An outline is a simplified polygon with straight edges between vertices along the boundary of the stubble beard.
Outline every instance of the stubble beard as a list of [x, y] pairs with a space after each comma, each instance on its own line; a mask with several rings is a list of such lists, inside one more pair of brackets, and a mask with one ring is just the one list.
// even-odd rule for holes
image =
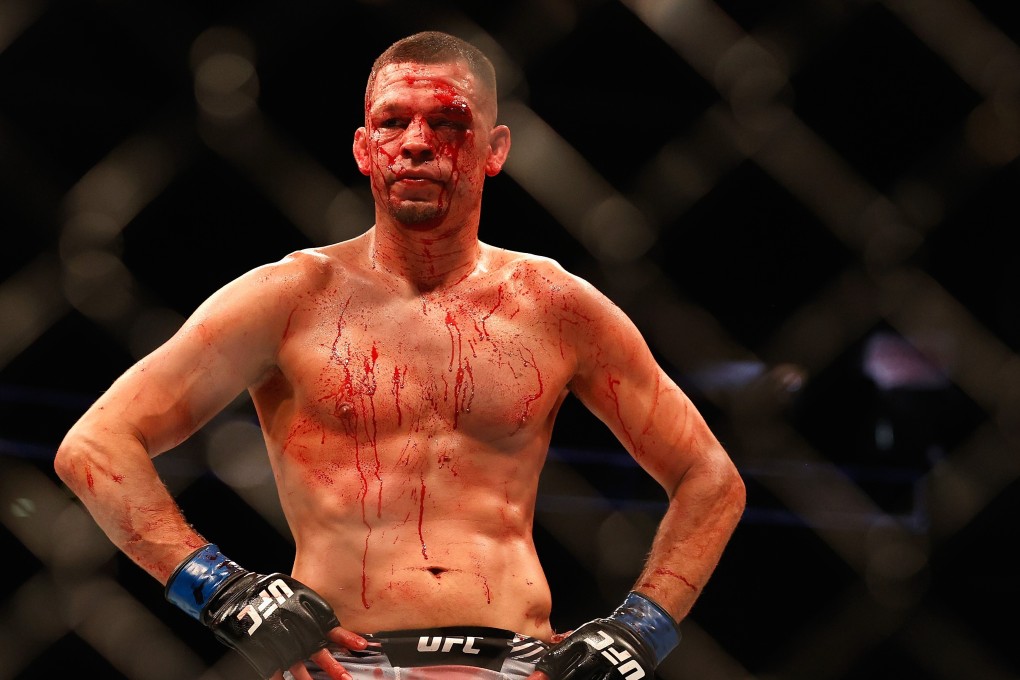
[[442, 210], [438, 204], [429, 202], [402, 202], [395, 204], [390, 204], [389, 211], [392, 217], [400, 223], [408, 225], [418, 225], [435, 222], [445, 215], [445, 210]]

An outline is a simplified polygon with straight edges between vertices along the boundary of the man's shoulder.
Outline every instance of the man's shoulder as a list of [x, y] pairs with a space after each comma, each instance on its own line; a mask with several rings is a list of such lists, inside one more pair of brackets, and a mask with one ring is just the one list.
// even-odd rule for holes
[[512, 276], [518, 278], [531, 274], [537, 274], [552, 281], [559, 283], [567, 283], [581, 280], [577, 276], [571, 273], [553, 258], [528, 252], [517, 251], [489, 246], [493, 254], [494, 269], [502, 269]]
[[536, 254], [516, 251], [505, 251], [507, 254], [504, 266], [512, 278], [528, 285], [539, 285], [553, 288], [578, 300], [586, 299], [600, 302], [604, 296], [595, 286], [582, 276], [569, 270], [553, 258]]
[[287, 289], [313, 289], [325, 287], [346, 269], [342, 244], [336, 244], [331, 246], [306, 248], [293, 251], [274, 262], [268, 263], [254, 269], [247, 274], [251, 280], [261, 287], [266, 286]]

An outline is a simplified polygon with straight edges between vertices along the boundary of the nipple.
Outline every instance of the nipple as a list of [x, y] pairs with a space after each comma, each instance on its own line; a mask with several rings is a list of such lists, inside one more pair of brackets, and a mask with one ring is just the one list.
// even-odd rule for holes
[[355, 415], [355, 411], [352, 404], [345, 402], [337, 406], [336, 415], [340, 418], [348, 421], [354, 419]]

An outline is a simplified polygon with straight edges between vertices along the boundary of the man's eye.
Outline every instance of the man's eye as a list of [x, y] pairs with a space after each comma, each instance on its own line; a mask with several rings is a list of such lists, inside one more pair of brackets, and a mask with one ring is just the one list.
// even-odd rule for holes
[[396, 118], [389, 118], [385, 119], [379, 123], [378, 127], [383, 128], [401, 128], [406, 127], [406, 121]]
[[430, 126], [435, 129], [450, 129], [459, 130], [464, 128], [463, 124], [460, 123], [453, 120], [446, 119], [443, 119], [430, 122]]

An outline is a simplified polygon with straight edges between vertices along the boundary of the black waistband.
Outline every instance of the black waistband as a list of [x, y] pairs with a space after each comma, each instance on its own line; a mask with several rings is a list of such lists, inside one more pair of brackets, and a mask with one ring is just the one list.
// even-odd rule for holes
[[[377, 643], [393, 667], [416, 667], [446, 665], [462, 665], [499, 670], [506, 659], [511, 658], [527, 661], [536, 659], [547, 648], [546, 644], [536, 639], [499, 628], [472, 626], [461, 626], [385, 631], [362, 635], [371, 643]], [[354, 654], [358, 656], [373, 654], [371, 645], [368, 651]]]
[[381, 631], [361, 636], [371, 640], [417, 638], [425, 636], [431, 637], [454, 636], [468, 636], [485, 638], [512, 639], [518, 635], [512, 631], [498, 628], [479, 626], [449, 626], [443, 627]]

